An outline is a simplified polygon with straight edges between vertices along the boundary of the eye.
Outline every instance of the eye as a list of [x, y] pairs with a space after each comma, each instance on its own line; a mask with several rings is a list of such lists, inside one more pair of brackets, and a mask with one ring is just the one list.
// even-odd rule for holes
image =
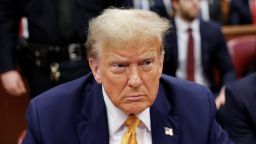
[[144, 62], [143, 60], [143, 65], [150, 65], [154, 62], [151, 60], [145, 60]]
[[116, 64], [112, 64], [111, 69], [111, 71], [118, 74], [123, 73], [128, 65], [129, 64], [121, 63], [114, 63]]
[[123, 68], [127, 66], [127, 64], [117, 63], [118, 64], [113, 64], [114, 67], [119, 68]]
[[147, 59], [143, 61], [142, 65], [141, 65], [143, 70], [146, 71], [148, 71], [152, 69], [154, 61], [151, 59]]

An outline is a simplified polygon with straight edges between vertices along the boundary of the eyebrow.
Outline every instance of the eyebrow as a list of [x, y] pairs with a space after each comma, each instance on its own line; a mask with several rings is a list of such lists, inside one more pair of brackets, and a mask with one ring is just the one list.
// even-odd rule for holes
[[[125, 62], [130, 60], [124, 56], [123, 56], [119, 54], [112, 54], [110, 59], [111, 63], [114, 63], [118, 61], [119, 62]], [[157, 54], [158, 53], [154, 50], [152, 50], [143, 54], [138, 57], [139, 60], [147, 59], [155, 57]]]

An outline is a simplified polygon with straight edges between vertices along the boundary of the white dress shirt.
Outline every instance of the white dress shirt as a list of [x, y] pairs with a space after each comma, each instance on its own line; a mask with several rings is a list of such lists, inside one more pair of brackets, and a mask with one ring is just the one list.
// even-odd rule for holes
[[203, 71], [201, 59], [201, 44], [200, 27], [200, 23], [199, 19], [195, 19], [192, 23], [188, 23], [178, 16], [176, 16], [175, 19], [175, 24], [177, 29], [178, 49], [178, 68], [176, 74], [177, 77], [182, 79], [186, 79], [187, 75], [186, 68], [187, 58], [188, 38], [188, 31], [187, 33], [188, 28], [191, 28], [194, 41], [194, 55], [195, 61], [194, 59], [195, 65], [194, 63], [195, 69], [194, 67], [195, 73], [195, 82], [200, 84], [208, 86], [208, 82], [207, 81], [204, 77], [203, 75]]
[[[128, 117], [128, 116], [115, 106], [113, 104], [108, 97], [105, 91], [103, 86], [102, 85], [102, 89], [104, 100], [106, 105], [108, 121], [109, 133], [109, 144], [121, 144], [122, 138], [125, 133], [127, 128], [124, 126], [123, 125], [123, 124]], [[152, 144], [151, 129], [151, 125], [149, 108], [148, 108], [136, 116], [141, 120], [142, 123], [137, 127], [137, 129], [136, 136], [138, 144]]]
[[134, 8], [139, 9], [150, 10], [150, 1], [148, 0], [133, 0]]
[[163, 0], [163, 3], [165, 7], [165, 11], [166, 9], [167, 14], [170, 14], [172, 10], [172, 5], [171, 0]]
[[203, 20], [205, 21], [209, 21], [210, 20], [209, 7], [209, 1], [207, 0], [202, 0], [200, 1], [201, 11], [201, 15]]

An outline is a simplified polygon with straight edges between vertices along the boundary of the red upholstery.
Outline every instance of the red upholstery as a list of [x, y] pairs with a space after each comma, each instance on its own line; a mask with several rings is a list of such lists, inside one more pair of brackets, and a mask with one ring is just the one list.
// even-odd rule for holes
[[18, 138], [17, 144], [22, 144], [22, 142], [26, 135], [26, 130], [23, 130], [19, 137]]
[[229, 40], [227, 44], [231, 55], [233, 64], [236, 72], [237, 78], [241, 78], [248, 70], [252, 65], [253, 61], [256, 57], [256, 36], [254, 35], [250, 36], [245, 36]]

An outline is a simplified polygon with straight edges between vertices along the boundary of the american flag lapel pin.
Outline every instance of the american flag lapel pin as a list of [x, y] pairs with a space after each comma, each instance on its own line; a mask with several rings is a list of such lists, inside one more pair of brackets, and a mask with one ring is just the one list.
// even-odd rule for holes
[[165, 134], [171, 136], [173, 136], [173, 129], [166, 127], [164, 127], [165, 131]]

